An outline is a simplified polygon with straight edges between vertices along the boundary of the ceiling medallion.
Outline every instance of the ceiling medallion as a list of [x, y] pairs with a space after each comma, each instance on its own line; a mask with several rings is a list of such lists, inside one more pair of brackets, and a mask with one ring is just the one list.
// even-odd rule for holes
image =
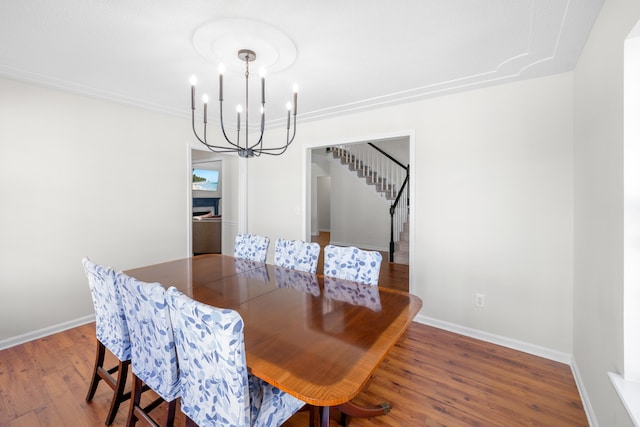
[[239, 51], [248, 47], [260, 54], [255, 61], [255, 66], [267, 68], [271, 74], [285, 70], [293, 64], [297, 56], [297, 49], [292, 40], [280, 30], [270, 25], [256, 21], [244, 19], [221, 19], [206, 23], [195, 30], [192, 40], [193, 45], [196, 51], [211, 64], [225, 63], [229, 65], [230, 69], [235, 68], [239, 70], [245, 67], [243, 63], [232, 62]]

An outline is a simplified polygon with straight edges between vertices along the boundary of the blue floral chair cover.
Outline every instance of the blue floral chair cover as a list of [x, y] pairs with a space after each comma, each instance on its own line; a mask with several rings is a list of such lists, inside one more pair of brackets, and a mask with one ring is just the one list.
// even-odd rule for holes
[[[165, 296], [165, 289], [158, 283], [147, 283], [128, 276], [123, 273], [117, 273], [117, 282], [122, 296], [124, 309], [130, 334], [132, 346], [131, 364], [135, 382], [135, 376], [167, 402], [172, 403], [180, 394], [177, 358], [169, 311]], [[130, 408], [130, 418], [132, 412]]]
[[[82, 262], [87, 277], [95, 311], [97, 344], [96, 359], [88, 392], [86, 398], [87, 402], [91, 401], [97, 390], [99, 381], [103, 379], [114, 390], [110, 407], [105, 424], [110, 425], [114, 420], [120, 404], [129, 398], [129, 394], [123, 393], [131, 357], [131, 344], [120, 293], [116, 283], [115, 271], [108, 267], [104, 267], [94, 263], [86, 256]], [[104, 369], [105, 348], [115, 355], [119, 362], [117, 368], [109, 369]]]
[[181, 293], [172, 286], [167, 292], [179, 360], [181, 387], [181, 407], [183, 412], [199, 426], [252, 426], [265, 427], [280, 426], [304, 405], [305, 403], [250, 374], [247, 370], [244, 343], [244, 324], [240, 315], [234, 310], [217, 308], [196, 301]]
[[354, 305], [363, 306], [375, 311], [381, 311], [381, 305], [378, 287], [344, 280], [330, 277], [325, 277], [324, 282], [324, 296], [333, 300], [346, 302]]
[[293, 240], [277, 239], [275, 247], [275, 257], [274, 264], [278, 266], [311, 273], [316, 273], [317, 265], [320, 252], [320, 245], [317, 243], [311, 243], [300, 240]]
[[268, 244], [269, 246], [269, 238], [263, 236], [248, 234], [237, 234], [235, 240], [234, 253], [234, 257], [266, 263]]
[[313, 273], [304, 272], [290, 269], [284, 267], [276, 266], [274, 267], [277, 286], [281, 288], [291, 288], [316, 296], [320, 296], [320, 290], [317, 276]]
[[382, 258], [381, 253], [374, 251], [367, 251], [354, 247], [340, 247], [332, 245], [327, 245], [324, 249], [324, 275], [328, 277], [333, 277], [367, 284], [377, 286]]
[[87, 275], [93, 301], [96, 319], [96, 337], [121, 361], [131, 359], [131, 344], [120, 293], [116, 285], [116, 274], [114, 270], [108, 267], [103, 267], [92, 262], [89, 258], [85, 257], [82, 261], [83, 266]]

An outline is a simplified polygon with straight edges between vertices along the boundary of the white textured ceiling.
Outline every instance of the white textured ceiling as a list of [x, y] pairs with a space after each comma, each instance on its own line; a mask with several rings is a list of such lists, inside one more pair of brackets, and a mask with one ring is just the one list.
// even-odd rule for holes
[[[268, 124], [282, 124], [292, 83], [299, 83], [299, 120], [304, 121], [495, 84], [573, 70], [603, 0], [326, 0], [322, 1], [302, 0], [1, 0], [0, 5], [0, 75], [183, 116], [190, 114], [189, 78], [193, 73], [199, 77], [198, 95], [207, 91], [213, 100], [217, 99], [217, 59], [202, 52], [208, 49], [224, 52], [219, 43], [253, 43], [259, 58], [279, 61], [267, 75]], [[237, 104], [244, 93], [242, 63], [235, 57], [225, 59], [225, 117], [233, 113]], [[257, 101], [257, 62], [251, 66], [252, 84], [250, 104]], [[262, 39], [274, 39], [275, 52], [266, 52], [274, 46], [261, 44]], [[210, 110], [210, 122], [219, 113], [215, 102]]]

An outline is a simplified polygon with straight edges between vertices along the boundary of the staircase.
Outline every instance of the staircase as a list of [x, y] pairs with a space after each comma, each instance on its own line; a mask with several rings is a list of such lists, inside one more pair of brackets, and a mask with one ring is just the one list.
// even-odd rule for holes
[[409, 265], [409, 221], [407, 220], [403, 225], [402, 231], [400, 233], [400, 240], [396, 241], [394, 247], [394, 262], [400, 264]]
[[408, 173], [405, 167], [372, 144], [361, 144], [356, 145], [330, 147], [333, 158], [337, 160], [369, 185], [383, 198], [389, 202], [391, 216], [392, 230], [389, 258], [391, 262], [409, 265], [409, 218], [408, 189], [402, 184], [408, 182]]

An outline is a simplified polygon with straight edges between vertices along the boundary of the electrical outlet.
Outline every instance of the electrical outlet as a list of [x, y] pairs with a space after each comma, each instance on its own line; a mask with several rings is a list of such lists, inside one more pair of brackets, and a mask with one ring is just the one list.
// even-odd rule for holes
[[477, 293], [475, 296], [475, 306], [480, 308], [484, 308], [485, 304], [485, 295], [483, 294]]

